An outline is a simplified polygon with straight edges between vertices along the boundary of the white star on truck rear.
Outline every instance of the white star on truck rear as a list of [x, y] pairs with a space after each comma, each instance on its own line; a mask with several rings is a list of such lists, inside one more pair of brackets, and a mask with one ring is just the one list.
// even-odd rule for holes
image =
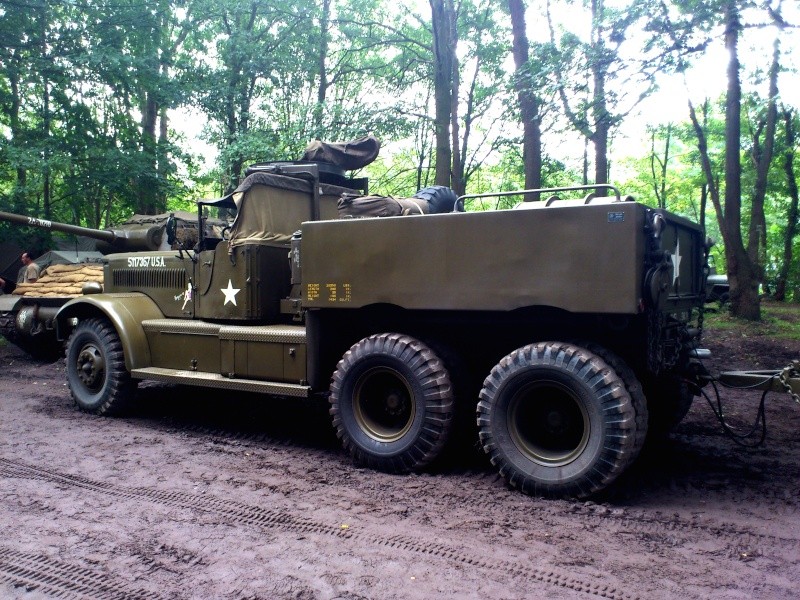
[[680, 241], [678, 240], [676, 247], [675, 253], [671, 257], [673, 268], [673, 287], [679, 276], [680, 265], [682, 258], [680, 252]]

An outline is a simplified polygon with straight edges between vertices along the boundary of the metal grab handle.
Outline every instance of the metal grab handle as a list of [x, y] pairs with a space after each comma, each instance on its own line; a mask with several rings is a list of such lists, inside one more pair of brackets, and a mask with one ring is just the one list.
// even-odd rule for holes
[[466, 199], [479, 198], [502, 197], [531, 194], [535, 193], [556, 192], [572, 191], [595, 190], [605, 189], [613, 191], [617, 202], [622, 201], [620, 191], [615, 186], [608, 184], [593, 184], [589, 185], [573, 186], [550, 188], [531, 189], [501, 192], [494, 192], [478, 194], [469, 194], [460, 196], [457, 200], [462, 201]]

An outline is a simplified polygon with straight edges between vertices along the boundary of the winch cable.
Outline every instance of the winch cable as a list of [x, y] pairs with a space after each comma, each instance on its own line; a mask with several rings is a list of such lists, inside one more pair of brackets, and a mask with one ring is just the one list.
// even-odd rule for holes
[[[689, 385], [697, 390], [706, 400], [722, 428], [723, 432], [738, 445], [745, 448], [754, 449], [763, 445], [766, 437], [767, 431], [765, 408], [765, 399], [770, 390], [765, 390], [761, 397], [754, 421], [749, 431], [745, 432], [738, 431], [729, 425], [725, 417], [723, 403], [718, 384], [729, 389], [746, 390], [759, 388], [766, 383], [779, 377], [779, 373], [764, 378], [764, 380], [751, 385], [737, 386], [726, 384], [716, 377], [711, 376], [703, 361], [699, 359], [700, 364], [708, 375], [708, 379], [714, 390], [715, 399], [712, 399], [706, 391], [692, 381], [686, 380]], [[761, 432], [757, 441], [748, 441], [759, 428], [759, 424]]]
[[[726, 421], [721, 395], [717, 383], [731, 389], [747, 390], [757, 388], [760, 384], [745, 386], [732, 386], [724, 384], [716, 379], [712, 379], [711, 383], [714, 390], [715, 400], [704, 390], [700, 390], [720, 424], [724, 433], [738, 445], [745, 448], [755, 449], [763, 445], [767, 434], [767, 428], [765, 410], [765, 399], [770, 390], [766, 390], [762, 393], [755, 419], [749, 430], [745, 432], [736, 430]], [[756, 433], [760, 427], [760, 437], [755, 441], [749, 441]], [[767, 379], [772, 379], [778, 376], [773, 376]]]

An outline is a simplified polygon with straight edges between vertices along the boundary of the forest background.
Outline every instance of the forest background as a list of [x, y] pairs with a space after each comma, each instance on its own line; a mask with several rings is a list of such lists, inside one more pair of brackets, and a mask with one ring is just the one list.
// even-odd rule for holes
[[[800, 126], [797, 77], [800, 2], [777, 0], [414, 0], [0, 0], [0, 210], [103, 229], [137, 214], [193, 209], [194, 199], [219, 196], [237, 187], [248, 163], [299, 158], [309, 140], [344, 141], [372, 132], [383, 141], [384, 154], [365, 170], [373, 193], [408, 196], [425, 185], [450, 185], [458, 194], [609, 182], [648, 205], [666, 208], [702, 223], [717, 244], [712, 250], [717, 270], [729, 272], [732, 313], [751, 319], [760, 318], [760, 296], [767, 294], [781, 301], [800, 301], [797, 131]], [[0, 236], [38, 252], [54, 245], [50, 232], [0, 224]], [[509, 199], [468, 202], [468, 209], [505, 208]]]

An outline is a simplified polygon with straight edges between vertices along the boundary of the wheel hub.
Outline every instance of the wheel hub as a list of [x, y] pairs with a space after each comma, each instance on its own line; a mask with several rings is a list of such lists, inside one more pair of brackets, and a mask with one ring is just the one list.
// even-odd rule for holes
[[532, 461], [547, 466], [563, 466], [575, 460], [585, 448], [589, 437], [590, 425], [586, 409], [578, 397], [566, 387], [556, 382], [547, 381], [535, 383], [525, 386], [516, 393], [511, 401], [508, 414], [508, 428], [515, 445]]
[[371, 368], [361, 376], [356, 384], [353, 399], [354, 416], [360, 428], [373, 439], [383, 442], [393, 442], [402, 438], [409, 430], [414, 420], [415, 410], [412, 392], [403, 376], [393, 369], [385, 367]]
[[102, 385], [105, 373], [105, 362], [102, 354], [96, 346], [90, 344], [81, 349], [76, 362], [78, 379], [89, 389], [97, 389]]

